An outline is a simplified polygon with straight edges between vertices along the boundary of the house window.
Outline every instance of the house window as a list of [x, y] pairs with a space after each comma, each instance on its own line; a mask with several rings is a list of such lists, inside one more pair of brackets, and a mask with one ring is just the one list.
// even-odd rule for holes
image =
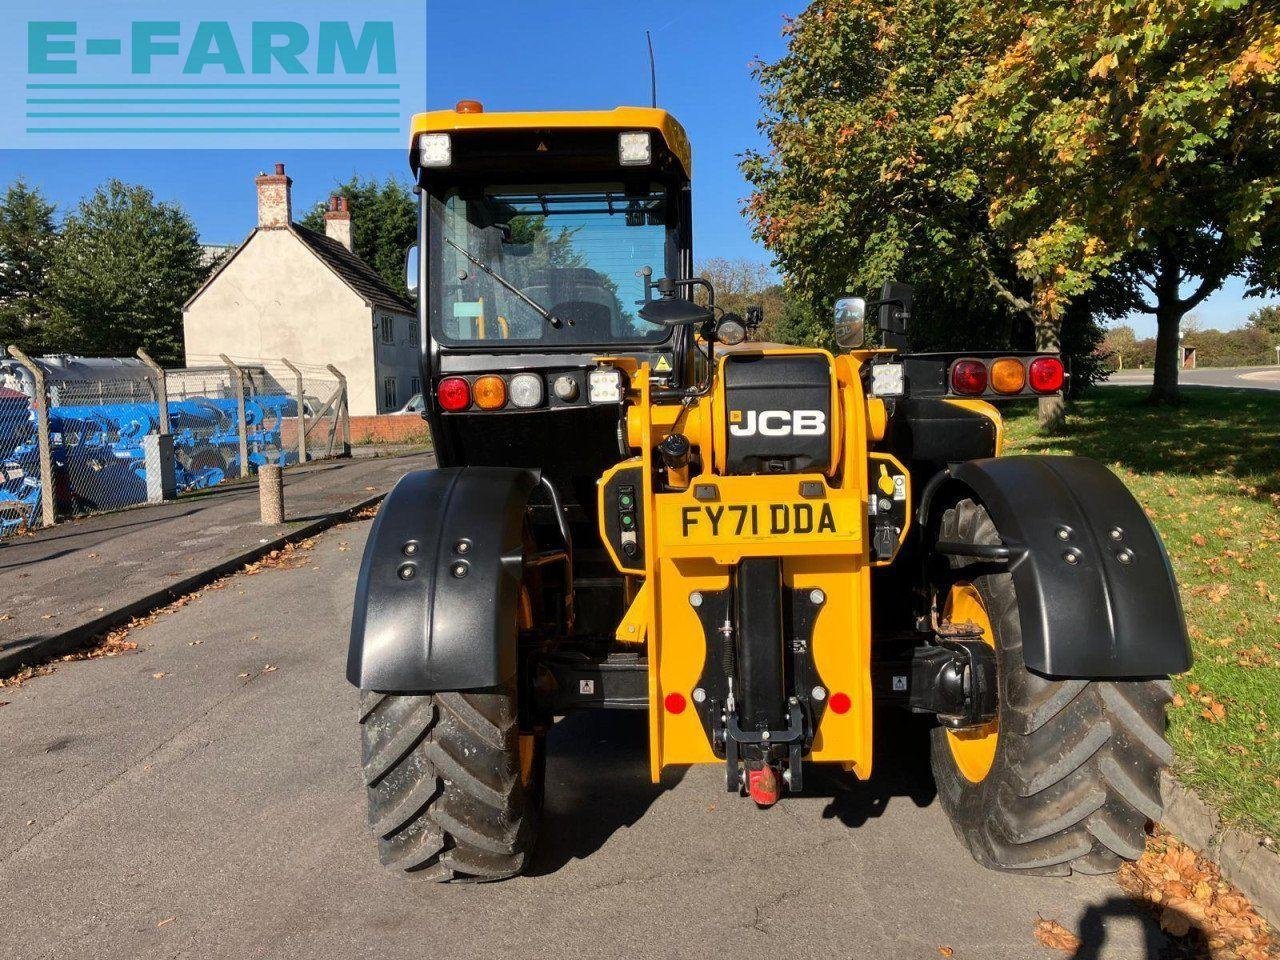
[[414, 346], [418, 346], [420, 341], [420, 335], [418, 324], [415, 318], [409, 324], [409, 343]]
[[410, 389], [411, 395], [421, 394], [421, 380], [417, 377], [413, 377], [411, 380], [411, 385]]
[[384, 380], [384, 407], [389, 410], [395, 410], [398, 406], [396, 377], [386, 377]]
[[383, 316], [381, 319], [381, 332], [380, 334], [381, 342], [385, 344], [390, 344], [394, 343], [394, 318], [390, 316]]

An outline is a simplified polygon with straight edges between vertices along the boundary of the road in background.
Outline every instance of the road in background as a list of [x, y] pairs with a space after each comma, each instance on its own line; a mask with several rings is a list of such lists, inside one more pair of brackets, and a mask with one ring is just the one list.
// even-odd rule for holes
[[0, 696], [0, 770], [0, 958], [325, 958], [696, 958], [767, 955], [800, 958], [1060, 958], [1033, 939], [1037, 917], [1056, 919], [1087, 937], [1080, 957], [1152, 958], [1161, 935], [1109, 877], [1038, 878], [994, 873], [977, 866], [957, 840], [936, 801], [926, 758], [925, 727], [896, 718], [879, 726], [875, 779], [867, 783], [813, 769], [808, 792], [764, 811], [724, 791], [722, 769], [699, 766], [657, 788], [648, 782], [643, 713], [577, 714], [558, 724], [550, 738], [547, 811], [531, 875], [498, 884], [441, 887], [390, 874], [379, 867], [367, 829], [358, 759], [356, 694], [343, 679], [354, 580], [369, 521], [334, 528], [316, 539], [303, 566], [235, 576], [129, 636], [141, 649], [116, 658], [66, 664]]
[[[1280, 390], [1280, 366], [1263, 367], [1205, 368], [1179, 371], [1179, 383], [1185, 385], [1230, 387], [1271, 390]], [[1150, 369], [1120, 371], [1113, 373], [1104, 383], [1108, 385], [1151, 385], [1154, 372]]]

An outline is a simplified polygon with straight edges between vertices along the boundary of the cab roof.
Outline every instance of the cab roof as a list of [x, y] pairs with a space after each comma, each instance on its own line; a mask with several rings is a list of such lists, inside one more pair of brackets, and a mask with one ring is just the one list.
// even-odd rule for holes
[[484, 130], [541, 129], [589, 129], [650, 130], [659, 134], [672, 154], [679, 160], [686, 176], [692, 177], [692, 160], [690, 143], [682, 125], [664, 109], [620, 106], [611, 110], [561, 111], [485, 112], [481, 109], [432, 111], [414, 115], [411, 126], [411, 146], [422, 133]]

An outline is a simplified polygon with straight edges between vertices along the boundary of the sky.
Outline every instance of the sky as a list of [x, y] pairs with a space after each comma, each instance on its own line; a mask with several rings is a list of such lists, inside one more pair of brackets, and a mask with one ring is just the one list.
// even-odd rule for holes
[[[760, 110], [758, 85], [750, 73], [753, 60], [773, 61], [784, 52], [783, 17], [803, 9], [804, 1], [752, 0], [651, 0], [643, 5], [607, 0], [536, 3], [529, 0], [489, 0], [485, 3], [427, 0], [427, 85], [421, 109], [445, 109], [461, 99], [479, 99], [491, 110], [610, 108], [622, 104], [649, 104], [648, 58], [643, 31], [652, 30], [657, 63], [659, 105], [669, 109], [686, 127], [694, 147], [695, 257], [745, 258], [769, 263], [769, 255], [754, 239], [740, 208], [749, 190], [737, 167], [742, 151], [763, 145], [756, 127]], [[267, 148], [237, 151], [0, 151], [0, 187], [21, 175], [44, 192], [64, 213], [103, 180], [114, 177], [147, 185], [160, 199], [179, 203], [194, 219], [205, 243], [236, 244], [249, 234], [257, 215], [252, 176], [282, 161], [294, 180], [295, 217], [327, 197], [336, 183], [352, 176], [408, 178], [407, 151], [315, 151]], [[1241, 325], [1261, 301], [1244, 301], [1242, 284], [1233, 280], [1196, 310], [1204, 326], [1225, 329]], [[1129, 320], [1140, 336], [1154, 335], [1154, 318], [1138, 314]]]

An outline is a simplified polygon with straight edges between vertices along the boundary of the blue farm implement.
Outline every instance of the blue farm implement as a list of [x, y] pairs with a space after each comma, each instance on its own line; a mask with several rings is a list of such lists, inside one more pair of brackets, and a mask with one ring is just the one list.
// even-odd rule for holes
[[[49, 419], [55, 498], [59, 514], [114, 509], [147, 500], [145, 438], [159, 431], [158, 406], [152, 403], [51, 406]], [[177, 487], [184, 492], [212, 487], [240, 473], [240, 440], [235, 399], [196, 398], [170, 403], [169, 416], [174, 442]], [[39, 449], [33, 412], [28, 409], [25, 418], [5, 438], [6, 455], [0, 485], [0, 538], [25, 527], [34, 526], [41, 507]], [[290, 464], [298, 459], [280, 448], [283, 419], [297, 415], [297, 403], [288, 396], [254, 397], [245, 403], [246, 443], [250, 471], [266, 463]]]

